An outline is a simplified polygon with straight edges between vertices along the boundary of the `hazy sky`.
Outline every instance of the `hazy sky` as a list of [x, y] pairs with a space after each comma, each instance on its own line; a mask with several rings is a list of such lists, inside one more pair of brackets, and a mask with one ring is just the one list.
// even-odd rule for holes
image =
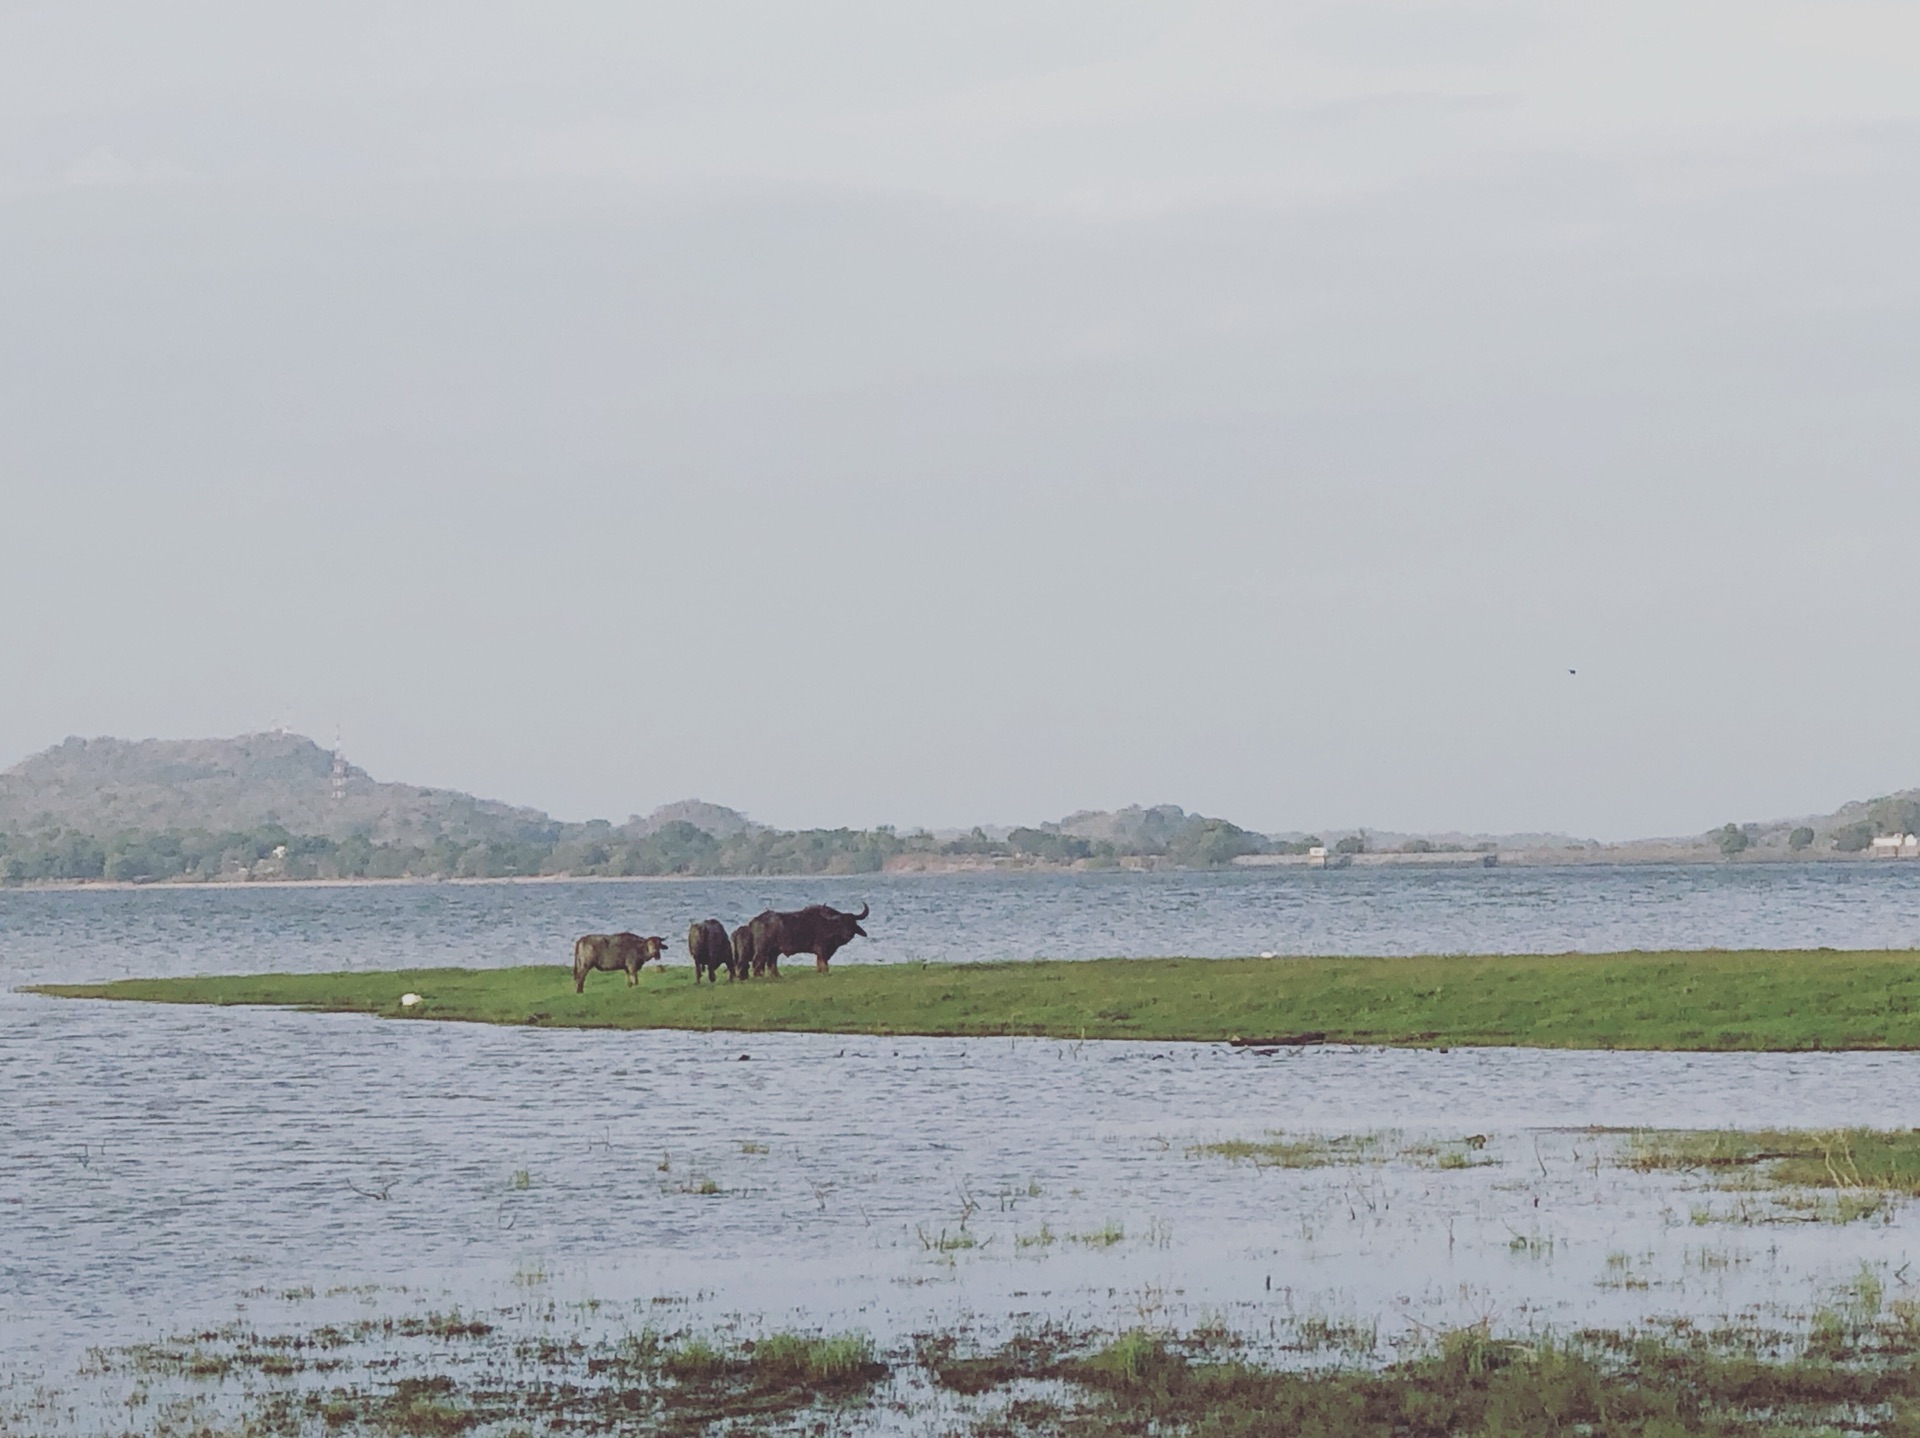
[[995, 4], [100, 4], [11, 0], [0, 23], [0, 766], [72, 733], [187, 737], [289, 725], [345, 747], [377, 776], [448, 785], [587, 818], [699, 794], [780, 824], [1019, 822], [1130, 802], [1179, 802], [1259, 827], [1556, 829], [1616, 838], [1810, 810], [1920, 782], [1920, 5], [1823, 3]]

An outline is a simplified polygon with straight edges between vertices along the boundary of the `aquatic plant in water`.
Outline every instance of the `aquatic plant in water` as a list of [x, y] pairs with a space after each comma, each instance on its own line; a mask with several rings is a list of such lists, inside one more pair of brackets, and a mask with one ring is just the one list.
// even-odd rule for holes
[[1714, 1189], [1742, 1196], [1732, 1206], [1695, 1205], [1693, 1222], [1761, 1222], [1794, 1220], [1845, 1223], [1890, 1214], [1892, 1207], [1920, 1193], [1920, 1130], [1880, 1130], [1855, 1128], [1832, 1130], [1648, 1130], [1629, 1133], [1615, 1162], [1639, 1173], [1675, 1173], [1697, 1177]]

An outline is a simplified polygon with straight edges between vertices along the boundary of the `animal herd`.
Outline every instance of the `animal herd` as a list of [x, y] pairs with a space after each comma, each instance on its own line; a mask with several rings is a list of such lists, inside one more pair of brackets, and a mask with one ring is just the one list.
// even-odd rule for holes
[[[777, 977], [780, 958], [811, 953], [819, 973], [827, 973], [832, 956], [855, 937], [868, 937], [860, 922], [869, 916], [870, 908], [864, 903], [857, 914], [815, 903], [797, 911], [765, 910], [729, 933], [721, 921], [709, 917], [690, 925], [687, 945], [694, 964], [695, 980], [715, 983], [723, 967], [732, 981], [764, 976]], [[587, 975], [593, 971], [626, 972], [629, 986], [637, 985], [639, 973], [647, 962], [661, 963], [664, 937], [623, 933], [586, 935], [576, 940], [573, 952], [573, 974], [577, 993], [583, 992]]]

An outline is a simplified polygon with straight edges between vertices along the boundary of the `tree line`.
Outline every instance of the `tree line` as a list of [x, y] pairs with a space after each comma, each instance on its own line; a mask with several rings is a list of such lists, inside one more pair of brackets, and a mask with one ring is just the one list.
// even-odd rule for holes
[[123, 882], [600, 876], [830, 875], [878, 872], [897, 856], [978, 857], [1094, 868], [1141, 860], [1188, 868], [1224, 867], [1241, 854], [1303, 850], [1307, 845], [1275, 842], [1222, 820], [1192, 817], [1164, 843], [1093, 840], [1047, 828], [1019, 828], [999, 840], [979, 830], [945, 841], [923, 831], [828, 829], [790, 831], [753, 827], [722, 837], [681, 819], [643, 835], [602, 823], [566, 826], [559, 834], [521, 831], [481, 838], [445, 836], [423, 843], [379, 842], [361, 834], [341, 838], [296, 834], [275, 823], [242, 831], [124, 829], [105, 834], [55, 828], [0, 834], [0, 883], [119, 881]]

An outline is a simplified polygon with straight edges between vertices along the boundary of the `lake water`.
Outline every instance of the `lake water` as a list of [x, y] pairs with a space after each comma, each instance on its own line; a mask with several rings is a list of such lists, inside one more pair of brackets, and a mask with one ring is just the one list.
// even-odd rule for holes
[[[1313, 1313], [1402, 1327], [1495, 1316], [1508, 1325], [1630, 1322], [1654, 1314], [1792, 1308], [1871, 1263], [1897, 1284], [1920, 1251], [1920, 1227], [1904, 1207], [1870, 1223], [1724, 1223], [1690, 1179], [1621, 1169], [1605, 1127], [1920, 1125], [1920, 1054], [1684, 1055], [1322, 1049], [1267, 1056], [1203, 1045], [525, 1030], [246, 1010], [61, 1002], [12, 992], [33, 980], [202, 972], [564, 962], [574, 933], [620, 926], [678, 935], [708, 912], [733, 923], [767, 904], [871, 901], [873, 941], [849, 948], [847, 962], [1113, 955], [1915, 945], [1920, 939], [1920, 867], [1809, 867], [1128, 875], [0, 893], [0, 1305], [8, 1360], [37, 1379], [66, 1373], [86, 1345], [134, 1341], [248, 1311], [259, 1321], [302, 1322], [282, 1291], [379, 1290], [378, 1302], [489, 1307], [539, 1293], [616, 1305], [670, 1303], [678, 1321], [865, 1328], [886, 1344], [928, 1327], [1047, 1318], [1104, 1325], [1221, 1320], [1255, 1335]], [[1378, 1164], [1263, 1170], [1195, 1152], [1196, 1144], [1268, 1133], [1383, 1134]], [[1475, 1167], [1445, 1171], [1418, 1156], [1422, 1143], [1487, 1135]]]
[[1920, 948], [1920, 863], [1298, 871], [1172, 874], [965, 875], [802, 879], [191, 888], [90, 891], [0, 891], [0, 982], [185, 973], [568, 962], [571, 939], [581, 932], [624, 928], [664, 934], [681, 961], [687, 924], [711, 914], [732, 926], [766, 907], [788, 908], [815, 901], [874, 908], [869, 941], [855, 941], [836, 962], [1338, 953], [1543, 952], [1725, 947]]

